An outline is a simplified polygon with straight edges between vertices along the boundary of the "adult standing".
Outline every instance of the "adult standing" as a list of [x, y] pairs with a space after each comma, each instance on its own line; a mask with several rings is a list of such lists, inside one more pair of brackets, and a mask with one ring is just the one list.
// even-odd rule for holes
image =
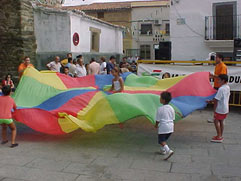
[[77, 62], [75, 74], [76, 77], [81, 77], [86, 76], [87, 72], [83, 62], [83, 57], [84, 56], [80, 55], [78, 56], [77, 57]]
[[59, 72], [60, 72], [61, 65], [59, 61], [60, 61], [60, 57], [58, 56], [56, 56], [54, 60], [54, 61], [51, 62], [46, 65], [47, 68], [52, 71]]
[[70, 73], [73, 77], [76, 69], [76, 65], [73, 63], [73, 59], [72, 58], [68, 58], [68, 64], [64, 67], [68, 67], [69, 69], [69, 75]]
[[107, 63], [106, 65], [106, 61], [104, 57], [101, 57], [100, 59], [101, 63], [100, 68], [100, 74], [105, 75], [103, 74], [107, 74], [106, 67]]
[[211, 77], [214, 78], [214, 87], [217, 91], [220, 86], [221, 86], [218, 80], [219, 80], [218, 77], [221, 74], [226, 74], [227, 76], [227, 67], [223, 62], [223, 56], [220, 54], [216, 54], [215, 65], [216, 63], [215, 68], [214, 74], [215, 75], [211, 74]]
[[92, 57], [91, 62], [89, 66], [89, 75], [93, 75], [100, 74], [100, 64], [96, 62], [97, 61], [93, 58]]
[[107, 74], [110, 74], [112, 69], [114, 69], [116, 61], [116, 60], [115, 56], [111, 56], [109, 62], [108, 62], [106, 67], [107, 71]]
[[25, 58], [24, 56], [24, 62], [19, 65], [18, 70], [19, 76], [21, 79], [21, 77], [23, 73], [27, 67], [35, 67], [31, 64], [30, 57], [26, 56]]
[[60, 62], [63, 67], [65, 67], [69, 62], [68, 63], [69, 58], [72, 58], [72, 53], [67, 53], [67, 58], [66, 58], [62, 60], [60, 61], [62, 62]]
[[129, 64], [127, 61], [127, 59], [128, 58], [124, 57], [123, 58], [119, 65], [119, 68], [127, 68]]

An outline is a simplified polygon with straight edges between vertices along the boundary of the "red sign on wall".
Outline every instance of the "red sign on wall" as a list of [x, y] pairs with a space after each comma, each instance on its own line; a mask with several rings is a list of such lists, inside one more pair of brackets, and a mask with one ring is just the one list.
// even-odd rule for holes
[[79, 34], [78, 33], [74, 33], [73, 38], [73, 43], [76, 47], [79, 43]]

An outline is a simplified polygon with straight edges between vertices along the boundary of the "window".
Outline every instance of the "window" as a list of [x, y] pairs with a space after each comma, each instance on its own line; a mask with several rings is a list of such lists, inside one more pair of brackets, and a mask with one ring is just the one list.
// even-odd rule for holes
[[144, 35], [152, 35], [152, 24], [141, 24], [141, 34]]
[[235, 2], [224, 2], [222, 3], [214, 3], [213, 6], [214, 23], [214, 27], [213, 29], [214, 33], [214, 37], [218, 40], [233, 40], [234, 36], [235, 37], [237, 30], [237, 3]]
[[141, 45], [140, 48], [140, 58], [143, 59], [150, 59], [151, 57], [150, 49], [150, 45]]
[[91, 42], [90, 51], [99, 52], [100, 38], [100, 36], [101, 30], [96, 28], [90, 27], [91, 35]]
[[166, 35], [170, 35], [170, 24], [168, 23], [166, 23], [165, 26]]
[[97, 12], [97, 18], [102, 19], [100, 18], [104, 18], [104, 12]]

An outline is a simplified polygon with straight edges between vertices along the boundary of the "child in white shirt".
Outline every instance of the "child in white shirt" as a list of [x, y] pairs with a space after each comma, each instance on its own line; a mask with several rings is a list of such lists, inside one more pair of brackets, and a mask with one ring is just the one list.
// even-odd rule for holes
[[219, 143], [223, 142], [223, 134], [224, 126], [223, 122], [225, 118], [226, 118], [229, 111], [229, 102], [230, 92], [230, 88], [227, 83], [228, 81], [228, 76], [225, 74], [221, 74], [217, 77], [219, 78], [219, 83], [221, 86], [218, 90], [218, 91], [214, 99], [213, 98], [214, 106], [214, 124], [217, 132], [217, 136], [214, 136], [211, 141], [211, 142], [215, 142]]
[[175, 113], [174, 109], [169, 104], [172, 98], [171, 93], [167, 92], [162, 92], [160, 98], [160, 103], [164, 104], [162, 105], [164, 106], [159, 107], [156, 114], [156, 123], [155, 127], [158, 128], [158, 142], [161, 146], [161, 154], [165, 155], [164, 161], [170, 158], [174, 153], [168, 146], [166, 142], [170, 136], [174, 131], [174, 127]]

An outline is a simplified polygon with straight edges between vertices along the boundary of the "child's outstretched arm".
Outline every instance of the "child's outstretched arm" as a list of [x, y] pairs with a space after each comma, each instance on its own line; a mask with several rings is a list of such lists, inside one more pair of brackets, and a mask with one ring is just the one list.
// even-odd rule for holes
[[157, 121], [156, 120], [155, 128], [159, 128], [158, 127], [159, 122]]
[[113, 91], [114, 89], [114, 83], [112, 79], [112, 85], [109, 91]]
[[120, 76], [119, 83], [120, 81], [120, 86], [121, 88], [119, 92], [122, 92], [124, 89], [124, 82], [122, 78]]

